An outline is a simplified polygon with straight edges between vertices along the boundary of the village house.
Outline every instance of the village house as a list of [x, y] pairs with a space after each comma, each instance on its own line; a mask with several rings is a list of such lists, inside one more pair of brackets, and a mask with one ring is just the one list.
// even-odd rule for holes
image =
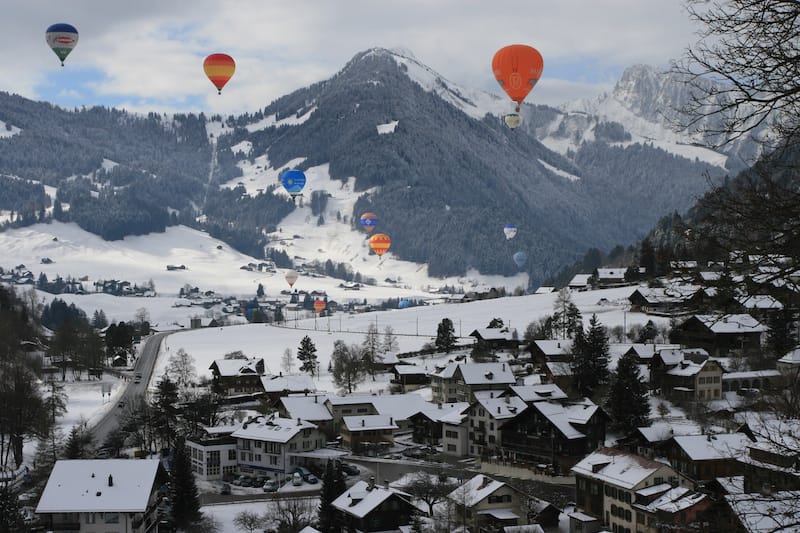
[[716, 434], [709, 434], [703, 435], [692, 435], [674, 436], [667, 444], [665, 448], [667, 458], [675, 469], [696, 482], [710, 481], [718, 477], [728, 477], [742, 474], [742, 468], [737, 459], [747, 453], [748, 446], [754, 442], [746, 433]]
[[691, 285], [674, 285], [666, 287], [638, 287], [628, 298], [631, 304], [631, 311], [660, 316], [677, 316], [685, 313], [693, 309], [699, 309], [708, 298], [707, 294], [702, 287]]
[[421, 510], [413, 504], [411, 496], [397, 489], [375, 485], [374, 477], [369, 482], [361, 480], [357, 482], [334, 500], [332, 505], [337, 515], [335, 522], [340, 525], [342, 531], [378, 532], [395, 531], [400, 531], [402, 526], [410, 525], [415, 514], [423, 514]]
[[626, 267], [616, 267], [614, 268], [598, 268], [596, 272], [596, 282], [599, 288], [606, 288], [626, 285], [625, 277]]
[[158, 521], [159, 488], [168, 478], [158, 459], [133, 460], [121, 459], [94, 459], [90, 460], [59, 460], [55, 464], [36, 508], [36, 513], [50, 531], [79, 531], [113, 533], [142, 533], [156, 530]]
[[494, 391], [475, 391], [475, 399], [468, 411], [469, 439], [469, 454], [475, 456], [491, 455], [501, 448], [501, 429], [506, 422], [514, 418], [527, 409], [526, 403], [516, 395], [509, 395], [502, 397]]
[[784, 377], [787, 383], [795, 383], [800, 373], [800, 346], [798, 346], [777, 360], [776, 368]]
[[519, 347], [519, 340], [514, 338], [514, 333], [505, 328], [479, 328], [472, 331], [469, 336], [475, 338], [477, 342], [484, 342], [488, 346], [490, 350], [496, 350], [515, 349]]
[[718, 357], [727, 356], [733, 352], [738, 353], [756, 352], [760, 349], [762, 335], [769, 329], [749, 314], [727, 314], [725, 315], [694, 315], [675, 327], [672, 331], [670, 340], [690, 348], [704, 348], [711, 356]]
[[601, 527], [617, 533], [630, 533], [636, 531], [639, 524], [646, 525], [645, 514], [634, 507], [636, 500], [636, 492], [649, 487], [666, 483], [674, 487], [679, 486], [687, 487], [691, 484], [670, 466], [614, 448], [602, 448], [588, 455], [571, 469], [576, 478], [576, 500], [575, 516], [570, 515], [570, 532], [584, 531], [598, 531]]
[[777, 390], [783, 387], [784, 381], [784, 377], [779, 370], [750, 370], [752, 371], [727, 372], [722, 375], [722, 388], [723, 392], [751, 391], [760, 390], [770, 391]]
[[431, 408], [431, 403], [426, 401], [421, 395], [414, 393], [403, 394], [353, 395], [343, 397], [334, 395], [328, 395], [325, 404], [333, 416], [333, 425], [335, 433], [341, 433], [343, 416], [357, 416], [378, 414], [392, 416], [395, 423], [400, 430], [410, 430], [412, 426], [410, 417], [422, 410]]
[[469, 437], [468, 415], [469, 403], [462, 403], [467, 406], [460, 410], [454, 410], [439, 417], [439, 421], [442, 425], [442, 438], [441, 436], [442, 449], [444, 454], [458, 457], [464, 457], [468, 455], [469, 451]]
[[523, 525], [528, 523], [525, 496], [516, 489], [505, 483], [493, 479], [483, 474], [478, 474], [450, 493], [447, 497], [448, 501], [455, 507], [453, 515], [457, 524], [472, 531], [500, 531], [507, 526]]
[[465, 412], [469, 408], [469, 404], [465, 402], [433, 405], [429, 408], [422, 410], [411, 416], [412, 430], [412, 438], [413, 442], [430, 446], [437, 446], [442, 443], [442, 439], [444, 432], [444, 424], [443, 420], [449, 420], [451, 415]]
[[773, 419], [769, 420], [759, 420], [754, 424], [755, 432], [747, 424], [739, 430], [754, 436], [754, 442], [747, 443], [747, 452], [737, 457], [742, 469], [744, 480], [743, 490], [747, 492], [762, 492], [767, 493], [790, 490], [795, 491], [800, 490], [800, 421], [790, 419], [784, 420]]
[[715, 504], [710, 496], [687, 487], [672, 487], [669, 483], [646, 487], [635, 492], [635, 502], [633, 506], [637, 517], [636, 533], [660, 533], [665, 530], [684, 533], [698, 531], [706, 531], [711, 524], [711, 508]]
[[577, 274], [572, 278], [568, 284], [568, 288], [571, 290], [580, 291], [585, 291], [591, 289], [590, 280], [593, 274], [585, 274]]
[[542, 368], [545, 382], [554, 384], [569, 395], [578, 394], [574, 382], [574, 374], [571, 367], [571, 363], [567, 362], [547, 362]]
[[274, 414], [252, 418], [242, 424], [242, 426], [231, 434], [237, 440], [238, 472], [242, 474], [264, 474], [268, 472], [283, 474], [290, 473], [294, 467], [304, 464], [304, 454], [324, 447], [326, 443], [325, 435], [317, 429], [315, 425], [301, 419], [285, 419]]
[[699, 363], [689, 360], [683, 360], [661, 375], [661, 381], [654, 384], [666, 398], [674, 400], [699, 400], [704, 401], [720, 399], [722, 391], [722, 378], [724, 370], [717, 360], [708, 359]]
[[475, 400], [474, 391], [485, 391], [490, 390], [502, 392], [517, 381], [509, 365], [505, 363], [471, 363], [455, 362], [449, 364], [444, 368], [431, 374], [431, 383], [434, 403], [440, 403], [471, 402]]
[[333, 429], [333, 416], [326, 405], [327, 395], [322, 393], [307, 393], [290, 395], [279, 398], [277, 406], [279, 416], [284, 418], [295, 419], [299, 418], [315, 425], [325, 434], [328, 440], [333, 440], [337, 435]]
[[186, 438], [185, 443], [191, 462], [192, 470], [199, 479], [208, 480], [220, 480], [234, 475], [238, 469], [237, 439], [232, 436], [233, 432], [240, 428], [240, 424], [226, 426], [204, 427], [202, 433], [193, 435]]
[[227, 397], [258, 393], [262, 392], [261, 377], [265, 373], [264, 358], [236, 359], [217, 359], [213, 361], [209, 368], [212, 374], [212, 389]]
[[528, 345], [526, 349], [531, 355], [531, 362], [535, 364], [542, 365], [548, 362], [565, 362], [570, 360], [572, 356], [572, 339], [563, 339], [561, 340], [534, 340]]
[[429, 385], [430, 381], [429, 371], [424, 367], [408, 364], [397, 364], [392, 367], [393, 376], [391, 383], [399, 388], [402, 393], [410, 392]]
[[274, 406], [280, 398], [292, 394], [303, 394], [313, 392], [316, 390], [313, 380], [309, 375], [290, 375], [284, 376], [281, 372], [278, 376], [272, 375], [261, 376], [260, 383], [268, 404]]
[[374, 455], [394, 446], [394, 432], [399, 429], [391, 415], [377, 415], [349, 416], [344, 416], [342, 420], [341, 434], [342, 440], [342, 447], [358, 454]]

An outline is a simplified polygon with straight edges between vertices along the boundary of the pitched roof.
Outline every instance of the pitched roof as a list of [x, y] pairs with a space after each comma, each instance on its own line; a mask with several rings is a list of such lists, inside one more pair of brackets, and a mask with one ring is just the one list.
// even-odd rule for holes
[[[573, 410], [571, 406], [567, 406], [556, 402], [545, 401], [543, 402], [535, 402], [531, 404], [532, 408], [538, 411], [554, 425], [565, 438], [570, 439], [576, 439], [585, 437], [585, 434], [580, 431], [571, 424], [574, 423], [586, 423], [583, 419], [572, 418], [572, 415], [577, 415], [577, 410]], [[597, 406], [590, 412], [592, 413], [596, 412]]]
[[281, 375], [276, 376], [270, 375], [262, 376], [261, 381], [266, 393], [279, 393], [284, 391], [295, 392], [311, 392], [316, 390], [314, 383], [310, 376], [306, 375], [289, 375], [285, 376]]
[[778, 362], [790, 364], [800, 364], [800, 346], [789, 352], [778, 360]]
[[549, 384], [531, 385], [511, 385], [511, 390], [525, 402], [531, 402], [551, 400], [566, 399], [567, 397], [566, 393], [554, 383]]
[[333, 420], [333, 416], [328, 409], [325, 403], [325, 396], [320, 397], [316, 396], [289, 396], [281, 397], [279, 401], [282, 403], [289, 417], [293, 419], [299, 418], [309, 421], [324, 421]]
[[309, 422], [299, 419], [292, 419], [279, 417], [271, 414], [269, 417], [258, 417], [254, 420], [249, 422], [244, 422], [241, 428], [232, 433], [233, 437], [271, 442], [286, 443], [304, 429], [315, 429], [317, 426]]
[[570, 339], [564, 339], [560, 340], [534, 340], [532, 344], [536, 346], [545, 356], [557, 356], [571, 353], [572, 345], [573, 341]]
[[469, 334], [470, 336], [482, 339], [486, 341], [509, 341], [513, 339], [513, 335], [507, 328], [477, 328]]
[[732, 433], [733, 434], [699, 435], [686, 435], [672, 437], [675, 442], [689, 457], [693, 461], [722, 459], [731, 458], [736, 458], [746, 454], [748, 446], [754, 443], [745, 433]]
[[350, 431], [385, 430], [389, 429], [392, 430], [399, 429], [399, 427], [394, 421], [393, 417], [386, 415], [363, 415], [361, 416], [346, 416], [342, 418], [345, 427]]
[[671, 469], [668, 465], [612, 448], [604, 448], [594, 452], [575, 465], [571, 470], [577, 474], [606, 482], [627, 489], [632, 489], [663, 468]]
[[509, 365], [505, 363], [467, 363], [456, 362], [448, 364], [443, 370], [430, 374], [444, 379], [451, 379], [459, 372], [467, 385], [502, 384], [511, 384], [516, 383], [516, 379]]
[[358, 518], [363, 518], [392, 496], [396, 496], [411, 504], [409, 495], [401, 491], [390, 487], [388, 488], [375, 485], [371, 490], [367, 481], [360, 480], [333, 501], [332, 504], [335, 508]]
[[766, 332], [769, 328], [762, 324], [756, 319], [748, 314], [728, 314], [726, 315], [694, 315], [703, 325], [715, 334], [726, 334], [757, 333]]
[[[56, 462], [36, 509], [36, 513], [121, 512], [144, 512], [147, 508], [160, 463], [158, 459], [131, 460], [123, 459], [92, 459], [88, 460], [60, 460]], [[109, 487], [109, 475], [114, 483]]]
[[496, 420], [503, 420], [513, 418], [517, 416], [527, 408], [527, 404], [517, 396], [507, 396], [501, 397], [493, 395], [494, 391], [486, 391], [482, 394], [477, 392], [475, 394], [476, 402], [486, 410], [487, 414]]
[[228, 377], [251, 374], [252, 375], [259, 375], [260, 373], [257, 368], [259, 361], [263, 366], [264, 358], [253, 358], [251, 359], [215, 359], [209, 367], [211, 369], [216, 366], [220, 376]]
[[464, 505], [471, 508], [505, 485], [505, 483], [495, 480], [483, 474], [478, 474], [448, 494], [447, 498], [459, 505]]
[[800, 491], [781, 491], [770, 495], [763, 495], [755, 493], [733, 494], [725, 495], [725, 499], [734, 514], [748, 533], [765, 533], [779, 531], [797, 531], [797, 503], [800, 499]]

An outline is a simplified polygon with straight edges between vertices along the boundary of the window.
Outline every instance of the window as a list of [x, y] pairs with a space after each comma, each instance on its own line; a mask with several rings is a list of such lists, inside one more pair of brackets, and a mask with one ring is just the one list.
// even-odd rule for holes
[[455, 452], [456, 450], [456, 445], [450, 444], [448, 444], [447, 447], [447, 451], [451, 452]]
[[445, 433], [446, 438], [457, 439], [458, 437], [458, 433], [455, 431], [450, 430], [446, 430]]
[[255, 448], [262, 448], [262, 442], [260, 441], [255, 441]]
[[107, 524], [118, 524], [119, 522], [119, 513], [104, 513], [104, 522]]
[[228, 452], [228, 460], [231, 461], [235, 461], [236, 459], [236, 450], [234, 449], [229, 449]]
[[86, 523], [89, 524], [95, 524], [96, 522], [96, 514], [94, 513], [86, 513]]
[[644, 525], [645, 523], [645, 516], [643, 513], [637, 512], [636, 515], [636, 520], [638, 524], [640, 524]]

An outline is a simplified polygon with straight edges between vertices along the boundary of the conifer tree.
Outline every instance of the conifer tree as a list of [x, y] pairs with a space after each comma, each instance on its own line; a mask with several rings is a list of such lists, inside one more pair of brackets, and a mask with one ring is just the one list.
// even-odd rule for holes
[[335, 522], [335, 514], [332, 502], [340, 495], [335, 493], [335, 471], [333, 463], [330, 459], [326, 462], [326, 466], [322, 480], [322, 485], [320, 495], [320, 503], [318, 509], [318, 528], [321, 533], [333, 533], [338, 531]]
[[318, 365], [317, 357], [316, 353], [317, 349], [310, 337], [306, 335], [301, 341], [297, 354], [297, 358], [301, 362], [300, 371], [310, 373], [313, 377]]
[[609, 343], [606, 329], [599, 321], [594, 314], [590, 320], [589, 329], [585, 334], [580, 328], [573, 344], [573, 357], [571, 365], [576, 388], [581, 395], [587, 397], [593, 397], [599, 387], [606, 383], [608, 375]]
[[0, 533], [24, 532], [29, 530], [24, 522], [20, 507], [17, 493], [12, 487], [3, 483], [0, 487]]
[[449, 318], [443, 318], [437, 328], [437, 335], [435, 341], [435, 347], [440, 351], [448, 352], [456, 345], [456, 340], [453, 323]]
[[650, 425], [650, 406], [648, 401], [646, 384], [642, 380], [636, 357], [633, 353], [626, 353], [618, 361], [616, 371], [612, 378], [607, 403], [607, 407], [616, 427], [620, 429], [626, 434], [632, 432], [637, 428]]
[[171, 472], [172, 519], [176, 527], [191, 532], [191, 525], [203, 518], [200, 509], [198, 490], [191, 467], [191, 458], [182, 438], [176, 441]]

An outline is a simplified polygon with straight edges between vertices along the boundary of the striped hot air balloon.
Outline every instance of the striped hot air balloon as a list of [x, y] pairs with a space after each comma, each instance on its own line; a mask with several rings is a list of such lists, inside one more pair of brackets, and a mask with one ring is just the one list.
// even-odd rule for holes
[[64, 61], [77, 44], [79, 38], [77, 29], [72, 25], [65, 23], [57, 23], [48, 27], [46, 31], [46, 41], [48, 45], [58, 57], [64, 67]]
[[379, 220], [377, 215], [373, 213], [369, 212], [361, 215], [360, 220], [361, 225], [368, 233], [373, 231], [377, 225]]
[[226, 54], [220, 53], [216, 53], [208, 56], [204, 61], [203, 65], [205, 73], [214, 86], [218, 89], [218, 94], [221, 94], [222, 89], [234, 74], [235, 68], [235, 63], [232, 57]]
[[369, 245], [373, 252], [379, 256], [381, 256], [390, 248], [391, 244], [391, 240], [389, 236], [382, 233], [372, 235], [369, 240]]

